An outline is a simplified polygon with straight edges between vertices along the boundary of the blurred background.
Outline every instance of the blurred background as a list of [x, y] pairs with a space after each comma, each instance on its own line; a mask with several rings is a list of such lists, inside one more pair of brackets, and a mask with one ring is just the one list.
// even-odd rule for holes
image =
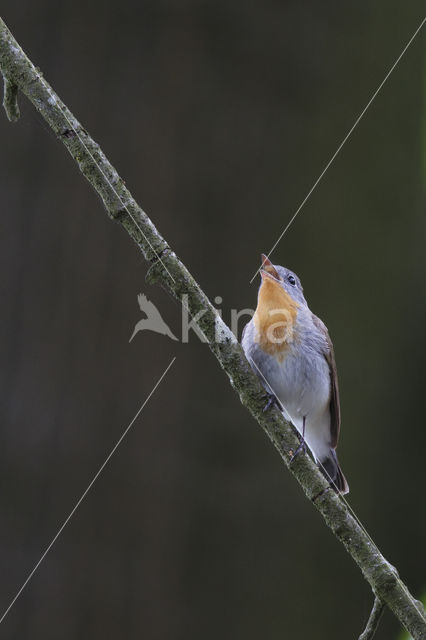
[[[173, 356], [177, 360], [84, 501], [0, 627], [1, 638], [206, 639], [357, 638], [372, 606], [372, 595], [358, 569], [305, 498], [263, 433], [239, 402], [209, 350], [194, 336], [187, 345], [147, 331], [128, 342], [140, 314], [136, 295], [143, 291], [158, 307], [175, 334], [180, 335], [180, 307], [159, 289], [145, 284], [146, 264], [123, 230], [108, 219], [98, 199], [64, 149], [25, 98], [20, 97], [21, 120], [13, 125], [0, 116], [1, 287], [0, 614], [4, 611]], [[4, 0], [1, 15], [34, 63], [103, 149], [144, 209], [210, 297], [221, 296], [224, 321], [230, 322], [230, 308], [254, 307], [258, 283], [248, 284], [259, 263], [259, 252], [269, 250], [423, 18], [424, 2], [237, 2], [200, 0], [94, 1]], [[337, 355], [343, 420], [338, 456], [351, 487], [349, 501], [377, 544], [418, 598], [424, 592], [424, 520], [425, 258], [425, 29], [422, 30], [271, 257], [299, 273], [310, 305], [329, 327]], [[387, 611], [376, 638], [398, 638], [401, 628]]]

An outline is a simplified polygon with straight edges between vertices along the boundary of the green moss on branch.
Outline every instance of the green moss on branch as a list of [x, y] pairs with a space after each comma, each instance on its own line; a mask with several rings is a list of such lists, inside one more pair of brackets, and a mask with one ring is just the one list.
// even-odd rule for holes
[[264, 413], [265, 391], [249, 365], [240, 346], [198, 284], [161, 235], [144, 211], [136, 202], [115, 169], [108, 160], [99, 146], [90, 136], [37, 70], [0, 19], [0, 69], [10, 84], [10, 99], [16, 91], [15, 87], [25, 94], [49, 125], [77, 163], [82, 173], [99, 195], [109, 216], [125, 229], [151, 265], [148, 275], [149, 282], [158, 283], [180, 301], [184, 300], [192, 317], [204, 311], [197, 325], [208, 339], [210, 347], [240, 398], [270, 439], [288, 468], [301, 485], [306, 495], [321, 513], [327, 524], [357, 564], [376, 595], [392, 610], [402, 624], [416, 640], [426, 638], [426, 619], [423, 611], [400, 579], [395, 569], [389, 564], [334, 491], [328, 490], [329, 485], [312, 460], [306, 455], [300, 455], [292, 463], [292, 454], [299, 442], [294, 429], [276, 408]]

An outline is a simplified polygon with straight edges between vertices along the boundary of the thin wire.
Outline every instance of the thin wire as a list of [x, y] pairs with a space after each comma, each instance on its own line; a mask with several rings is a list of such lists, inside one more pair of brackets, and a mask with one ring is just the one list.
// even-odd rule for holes
[[[133, 424], [161, 382], [176, 359], [174, 357], [118, 441], [87, 487], [35, 566], [10, 604], [0, 619], [0, 625], [13, 606], [64, 529], [111, 458]], [[399, 62], [425, 23], [425, 17], [408, 42], [365, 107], [360, 114], [326, 165], [324, 169], [268, 253], [268, 257], [272, 253], [311, 195], [339, 153]], [[131, 213], [128, 207], [88, 148], [81, 136], [67, 116], [63, 111], [63, 116], [77, 136], [80, 142], [115, 194], [163, 267], [175, 283], [175, 280], [153, 247], [140, 226]], [[345, 504], [365, 534], [374, 546], [377, 546], [348, 502], [340, 492], [339, 496]], [[249, 359], [273, 393], [278, 397], [251, 357]], [[333, 485], [333, 480], [319, 459], [318, 464]], [[259, 266], [249, 283], [252, 282], [260, 270]], [[208, 343], [210, 343], [202, 329], [198, 327]], [[37, 70], [35, 69], [37, 77], [42, 80]], [[189, 309], [184, 305], [190, 315]]]
[[[407, 50], [425, 23], [426, 17], [425, 17], [420, 24], [388, 72], [383, 80], [375, 91], [365, 107], [357, 118], [352, 126], [332, 156], [319, 176], [302, 202], [280, 235], [275, 243], [269, 251], [267, 255], [270, 256], [275, 249], [282, 238], [321, 180], [335, 159], [370, 106], [382, 88], [389, 77], [392, 73]], [[251, 284], [261, 268], [259, 266], [249, 283]]]
[[[353, 509], [350, 505], [345, 497], [339, 491], [338, 495], [343, 502], [351, 513], [358, 524], [362, 530], [374, 546], [378, 548], [376, 544], [373, 540]], [[248, 356], [250, 362], [256, 369], [273, 394], [278, 399], [280, 403], [279, 396], [274, 390], [268, 381], [267, 381], [262, 372], [252, 358]], [[317, 463], [323, 470], [328, 480], [330, 481], [331, 485], [335, 484], [333, 480], [330, 475], [322, 464], [318, 459]]]
[[71, 519], [100, 475], [107, 464], [125, 437], [132, 426], [171, 367], [176, 359], [174, 356], [173, 358], [156, 383], [142, 405], [137, 412], [101, 466], [65, 520], [47, 547], [44, 552], [7, 608], [0, 619], [1, 624], [43, 561], [60, 535]]

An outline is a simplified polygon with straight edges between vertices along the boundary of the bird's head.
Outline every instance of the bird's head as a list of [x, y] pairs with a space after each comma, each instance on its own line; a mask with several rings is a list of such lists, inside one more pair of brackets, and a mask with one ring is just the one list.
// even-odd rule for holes
[[289, 296], [292, 300], [299, 304], [303, 305], [307, 304], [303, 294], [303, 289], [300, 280], [296, 274], [290, 270], [280, 265], [273, 265], [269, 259], [265, 254], [261, 254], [261, 261], [262, 263], [260, 271], [261, 281], [259, 291], [266, 288], [270, 293], [278, 296], [283, 289]]

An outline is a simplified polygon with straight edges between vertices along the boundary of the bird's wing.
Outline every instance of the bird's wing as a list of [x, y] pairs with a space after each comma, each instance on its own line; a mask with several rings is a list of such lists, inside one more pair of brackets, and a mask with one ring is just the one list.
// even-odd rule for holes
[[334, 449], [337, 445], [340, 429], [341, 418], [339, 394], [337, 371], [334, 350], [327, 328], [323, 322], [316, 316], [312, 314], [313, 321], [316, 326], [323, 334], [328, 347], [323, 354], [329, 366], [330, 376], [330, 384], [331, 388], [330, 397], [330, 415], [331, 445]]
[[148, 318], [161, 317], [157, 309], [153, 303], [147, 299], [145, 295], [141, 293], [138, 296], [138, 301], [141, 311], [146, 314]]

